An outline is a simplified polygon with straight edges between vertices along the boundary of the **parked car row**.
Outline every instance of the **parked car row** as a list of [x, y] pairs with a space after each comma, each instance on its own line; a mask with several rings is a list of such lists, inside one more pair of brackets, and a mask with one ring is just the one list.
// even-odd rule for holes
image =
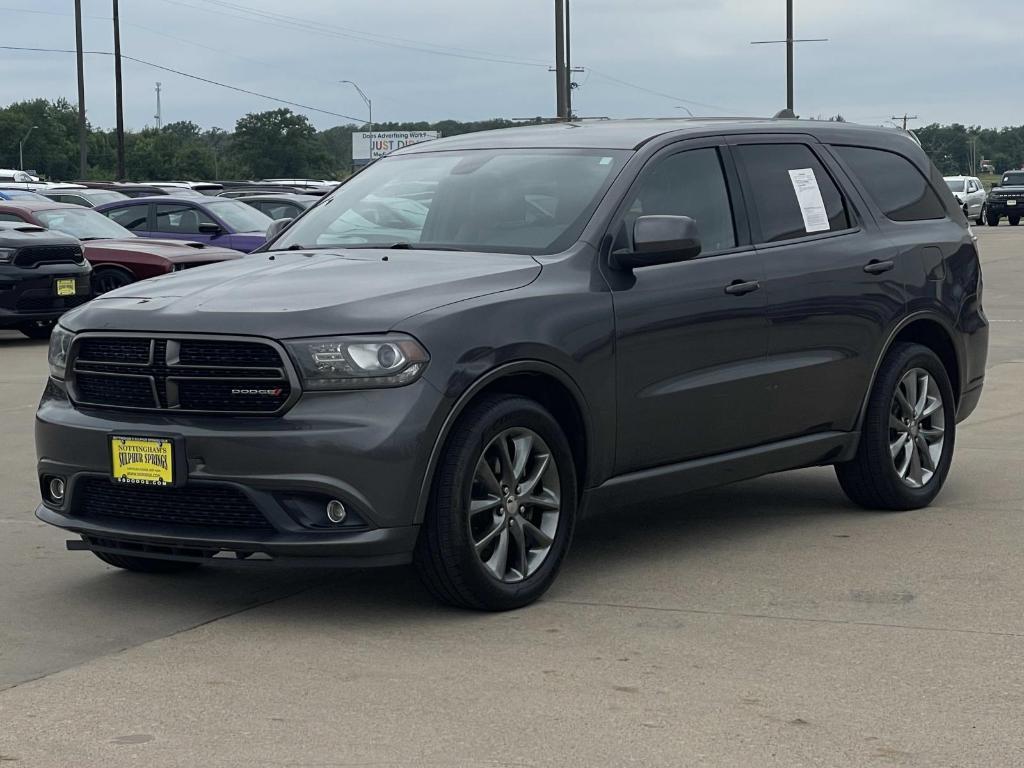
[[998, 226], [1004, 216], [1012, 227], [1019, 225], [1024, 211], [1024, 170], [1012, 170], [1004, 173], [1000, 181], [993, 184], [991, 190], [986, 193], [983, 183], [977, 176], [952, 176], [944, 177], [945, 182], [962, 208], [964, 216], [978, 225]]
[[93, 297], [137, 281], [164, 274], [240, 258], [244, 255], [237, 250], [177, 238], [143, 239], [99, 212], [79, 205], [41, 198], [0, 201], [0, 306], [0, 327], [18, 329], [31, 338], [44, 338], [63, 312]]

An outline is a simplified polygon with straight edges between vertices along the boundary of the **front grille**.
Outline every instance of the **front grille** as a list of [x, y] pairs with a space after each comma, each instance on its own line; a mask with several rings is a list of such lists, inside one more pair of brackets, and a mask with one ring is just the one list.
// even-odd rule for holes
[[81, 247], [76, 245], [55, 245], [43, 246], [26, 246], [18, 250], [14, 258], [14, 265], [22, 267], [32, 267], [44, 264], [67, 263], [81, 264], [84, 259]]
[[77, 484], [72, 514], [82, 518], [136, 521], [208, 527], [273, 530], [273, 527], [245, 494], [235, 488], [224, 486], [200, 485], [175, 488], [119, 485], [102, 478], [86, 478]]
[[175, 337], [116, 336], [103, 334], [84, 336], [73, 346], [70, 385], [73, 400], [83, 405], [195, 413], [220, 413], [262, 415], [276, 415], [289, 403], [293, 390], [282, 354], [271, 343], [242, 340]]

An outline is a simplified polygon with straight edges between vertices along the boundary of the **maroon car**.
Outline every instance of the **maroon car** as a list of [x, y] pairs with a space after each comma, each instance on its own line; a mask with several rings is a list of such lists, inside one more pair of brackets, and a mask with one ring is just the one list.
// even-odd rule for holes
[[180, 270], [243, 257], [241, 252], [195, 242], [141, 238], [94, 210], [73, 204], [22, 200], [18, 201], [0, 201], [0, 221], [26, 222], [65, 233], [82, 241], [85, 256], [93, 268], [93, 293], [100, 294], [136, 281]]

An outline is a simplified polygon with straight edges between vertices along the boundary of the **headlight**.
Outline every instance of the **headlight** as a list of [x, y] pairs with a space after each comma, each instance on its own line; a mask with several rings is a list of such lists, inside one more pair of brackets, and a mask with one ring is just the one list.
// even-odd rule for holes
[[65, 378], [68, 356], [74, 334], [57, 324], [53, 329], [50, 339], [48, 355], [50, 374], [53, 378], [61, 380]]
[[407, 385], [419, 378], [430, 358], [419, 342], [407, 336], [394, 334], [380, 337], [343, 337], [307, 339], [285, 342], [299, 369], [305, 390], [336, 390], [396, 387]]
[[4, 248], [0, 248], [0, 263], [4, 264], [8, 264], [13, 262], [14, 256], [16, 252], [16, 249]]

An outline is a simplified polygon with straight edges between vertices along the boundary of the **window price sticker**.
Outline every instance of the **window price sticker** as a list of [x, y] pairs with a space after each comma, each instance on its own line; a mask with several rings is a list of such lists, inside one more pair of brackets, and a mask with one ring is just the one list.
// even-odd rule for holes
[[830, 230], [829, 219], [813, 169], [812, 168], [790, 170], [789, 173], [801, 212], [807, 234]]

